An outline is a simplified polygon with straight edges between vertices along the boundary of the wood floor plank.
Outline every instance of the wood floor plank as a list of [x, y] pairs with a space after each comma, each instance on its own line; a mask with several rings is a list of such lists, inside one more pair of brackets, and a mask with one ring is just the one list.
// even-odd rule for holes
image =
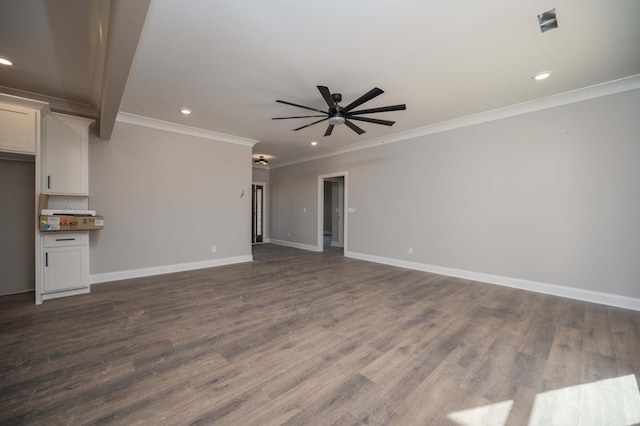
[[[80, 424], [177, 424], [270, 425], [293, 424], [352, 425], [454, 424], [450, 415], [470, 415], [487, 410], [506, 410], [508, 424], [527, 424], [531, 418], [553, 419], [553, 413], [536, 413], [533, 401], [543, 393], [633, 375], [640, 380], [640, 312], [626, 310], [346, 258], [331, 250], [319, 253], [265, 244], [254, 247], [254, 262], [93, 285], [91, 294], [49, 301], [35, 307], [32, 294], [0, 297], [0, 424], [23, 425]], [[564, 413], [562, 417], [580, 421], [580, 414]]]
[[[358, 346], [356, 349], [340, 357], [333, 363], [305, 380], [298, 380], [293, 371], [295, 386], [284, 388], [282, 393], [275, 397], [266, 409], [257, 410], [249, 419], [248, 425], [296, 423], [305, 424], [313, 418], [330, 416], [337, 416], [332, 421], [324, 420], [323, 424], [329, 424], [348, 411], [348, 406], [341, 404], [336, 408], [341, 399], [345, 398], [344, 387], [349, 388], [353, 392], [357, 391], [362, 392], [361, 386], [365, 386], [369, 390], [375, 392], [374, 385], [367, 379], [359, 376], [355, 378], [353, 374], [377, 356], [375, 350], [367, 346]], [[323, 412], [328, 410], [332, 411], [330, 415]]]
[[550, 354], [543, 373], [543, 377], [547, 384], [543, 390], [550, 390], [566, 386], [578, 382], [582, 374], [581, 368], [583, 357], [583, 333], [579, 330], [565, 326], [559, 326], [555, 336]]
[[607, 357], [613, 357], [614, 353], [612, 338], [607, 309], [607, 307], [602, 305], [598, 306], [597, 305], [586, 311], [583, 330], [584, 346], [584, 350]]
[[627, 374], [635, 374], [638, 381], [640, 384], [640, 343], [640, 321], [636, 312], [626, 310], [618, 308], [609, 308], [608, 311], [612, 336], [615, 358], [619, 373], [622, 375]]

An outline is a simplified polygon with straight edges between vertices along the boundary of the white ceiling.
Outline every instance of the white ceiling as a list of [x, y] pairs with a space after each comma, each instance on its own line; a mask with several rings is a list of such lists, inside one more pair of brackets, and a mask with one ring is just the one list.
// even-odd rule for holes
[[[266, 155], [275, 166], [360, 142], [634, 75], [640, 74], [640, 0], [489, 0], [481, 2], [473, 0], [326, 0], [322, 1], [268, 0], [219, 1], [185, 0], [152, 0], [120, 108], [124, 112], [261, 141], [254, 148], [254, 153]], [[320, 109], [327, 107], [316, 87], [322, 84], [343, 95], [343, 106], [377, 85], [386, 92], [361, 107], [366, 108], [405, 103], [408, 110], [374, 114], [369, 117], [397, 121], [393, 127], [357, 122], [367, 132], [360, 137], [345, 126], [336, 127], [330, 137], [323, 137], [327, 122], [295, 132], [290, 130], [317, 119], [270, 120], [274, 117], [302, 115], [313, 112], [273, 102], [279, 99]], [[36, 78], [35, 91], [87, 101], [71, 84], [62, 95], [59, 86], [46, 87], [50, 74], [63, 82], [78, 72], [86, 75], [73, 78], [80, 90], [92, 79], [87, 64], [69, 71], [59, 67], [10, 78], [0, 70], [0, 86], [13, 87], [20, 79]], [[537, 14], [556, 7], [559, 28], [542, 34], [538, 26]], [[39, 49], [19, 43], [4, 43], [8, 31], [25, 38], [25, 30], [18, 27], [1, 31], [0, 57], [14, 54], [3, 49]], [[55, 14], [53, 5], [63, 8], [65, 2], [40, 0], [47, 5], [44, 11], [28, 11], [28, 15]], [[552, 70], [552, 77], [542, 82], [532, 81], [531, 76], [542, 70]], [[48, 48], [64, 50], [66, 46], [53, 40]], [[180, 115], [181, 106], [193, 109], [191, 116]], [[77, 24], [74, 13], [66, 14], [71, 27]], [[30, 90], [25, 82], [21, 90]]]

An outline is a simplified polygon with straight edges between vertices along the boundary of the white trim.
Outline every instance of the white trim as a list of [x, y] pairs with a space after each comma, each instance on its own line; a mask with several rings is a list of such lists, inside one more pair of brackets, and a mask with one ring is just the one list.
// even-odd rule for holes
[[89, 127], [93, 125], [96, 121], [95, 119], [76, 116], [60, 113], [55, 112], [51, 112], [51, 113], [47, 115], [46, 119], [52, 118], [58, 120], [74, 123], [85, 126]]
[[[30, 98], [26, 98], [21, 96], [13, 95], [9, 93], [0, 93], [0, 102], [2, 102], [38, 110], [43, 115], [50, 113], [50, 107], [48, 103]], [[0, 90], [5, 91], [13, 90], [11, 89], [0, 85]]]
[[253, 255], [246, 255], [244, 256], [230, 257], [226, 258], [178, 264], [166, 265], [162, 266], [129, 270], [97, 274], [90, 275], [90, 283], [93, 284], [135, 278], [178, 272], [215, 267], [253, 261]]
[[301, 158], [272, 166], [269, 169], [278, 168], [369, 148], [385, 144], [398, 142], [419, 137], [443, 132], [506, 118], [592, 99], [623, 92], [640, 89], [640, 74], [620, 79], [550, 96], [505, 107], [487, 111], [399, 133], [356, 143], [336, 149], [326, 151], [322, 154]]
[[337, 241], [332, 241], [331, 244], [332, 247], [336, 247], [343, 248], [344, 246], [345, 245], [341, 244]]
[[49, 293], [42, 293], [41, 296], [42, 301], [44, 301], [58, 298], [78, 295], [90, 293], [90, 286], [80, 288], [62, 291], [53, 292]]
[[343, 224], [343, 246], [347, 251], [348, 220], [348, 216], [346, 213], [348, 209], [348, 172], [346, 171], [333, 173], [320, 175], [318, 177], [317, 220], [317, 247], [315, 251], [322, 252], [323, 250], [324, 234], [324, 225], [323, 221], [324, 217], [324, 181], [329, 178], [344, 177]]
[[356, 259], [427, 272], [470, 280], [498, 285], [578, 300], [640, 311], [640, 299], [571, 287], [488, 274], [432, 265], [389, 258], [354, 252], [345, 251], [344, 256]]
[[260, 141], [241, 137], [193, 127], [183, 125], [151, 118], [123, 112], [119, 112], [115, 121], [131, 124], [182, 134], [223, 142], [252, 147]]
[[286, 241], [280, 240], [268, 239], [270, 240], [264, 241], [266, 242], [278, 245], [284, 246], [301, 249], [316, 252], [322, 252], [322, 249], [318, 249], [318, 247], [313, 245], [309, 245], [305, 244]]

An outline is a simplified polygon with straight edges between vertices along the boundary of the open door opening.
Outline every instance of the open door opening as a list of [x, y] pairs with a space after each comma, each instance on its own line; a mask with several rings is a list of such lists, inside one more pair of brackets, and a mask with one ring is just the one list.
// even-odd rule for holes
[[257, 183], [252, 185], [252, 243], [262, 243], [264, 240], [264, 221], [265, 214], [264, 201], [264, 184]]
[[346, 185], [346, 172], [342, 174], [319, 176], [319, 197], [318, 250], [321, 251], [330, 250], [343, 254], [346, 246], [346, 219], [345, 215]]

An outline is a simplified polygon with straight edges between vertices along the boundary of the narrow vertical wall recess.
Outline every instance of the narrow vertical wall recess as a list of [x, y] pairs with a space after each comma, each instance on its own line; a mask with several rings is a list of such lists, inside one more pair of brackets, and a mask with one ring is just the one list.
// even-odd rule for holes
[[264, 221], [264, 186], [260, 184], [253, 184], [252, 187], [252, 243], [260, 243], [264, 241], [263, 231]]

